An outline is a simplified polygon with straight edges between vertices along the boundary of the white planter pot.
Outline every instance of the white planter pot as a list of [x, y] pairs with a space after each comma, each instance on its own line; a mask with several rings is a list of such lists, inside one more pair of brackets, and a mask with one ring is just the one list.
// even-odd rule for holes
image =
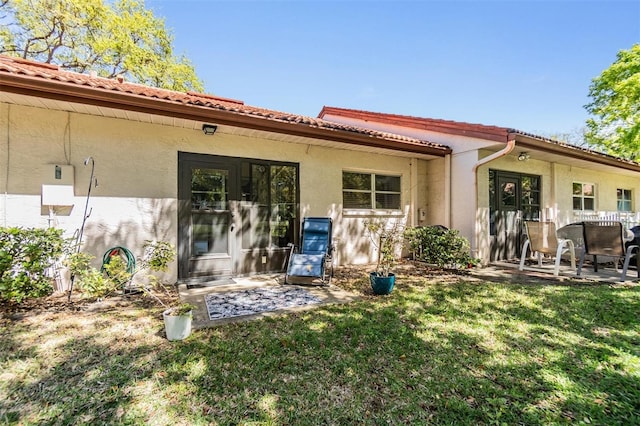
[[174, 315], [171, 315], [172, 309], [170, 308], [163, 312], [163, 316], [166, 334], [167, 339], [171, 341], [178, 340], [182, 340], [189, 336], [191, 332], [192, 318], [192, 311], [187, 314], [178, 316]]

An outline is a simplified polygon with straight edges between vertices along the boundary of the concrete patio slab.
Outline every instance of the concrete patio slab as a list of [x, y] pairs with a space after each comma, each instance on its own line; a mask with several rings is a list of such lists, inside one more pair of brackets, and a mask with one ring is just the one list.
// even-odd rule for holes
[[[490, 277], [501, 276], [501, 277], [518, 275], [519, 276], [548, 280], [552, 280], [560, 282], [603, 283], [622, 284], [621, 275], [621, 271], [610, 265], [600, 265], [598, 272], [594, 272], [592, 265], [585, 265], [582, 269], [581, 276], [577, 276], [576, 271], [569, 268], [568, 265], [561, 267], [559, 276], [554, 276], [553, 271], [554, 265], [551, 263], [543, 263], [542, 268], [535, 264], [525, 266], [523, 272], [518, 269], [520, 263], [516, 262], [500, 261], [502, 262], [493, 262], [489, 267], [479, 268], [473, 272], [474, 275]], [[631, 269], [627, 272], [625, 284], [637, 283], [639, 280], [636, 269]]]

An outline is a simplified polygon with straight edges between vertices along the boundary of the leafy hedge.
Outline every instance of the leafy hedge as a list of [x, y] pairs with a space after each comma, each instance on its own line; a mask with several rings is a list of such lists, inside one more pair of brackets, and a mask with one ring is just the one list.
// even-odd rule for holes
[[11, 228], [0, 228], [0, 299], [19, 303], [28, 298], [45, 296], [52, 292], [51, 278], [47, 274], [47, 269], [64, 253], [65, 241], [62, 237], [62, 230], [50, 228], [46, 229], [31, 228], [27, 229], [13, 227]]
[[410, 249], [414, 254], [414, 259], [437, 265], [442, 268], [446, 267], [455, 268], [474, 266], [480, 263], [478, 259], [471, 257], [470, 252], [470, 245], [467, 239], [459, 235], [459, 231], [455, 230], [451, 230], [438, 226], [428, 226], [405, 229], [404, 236], [408, 243]]

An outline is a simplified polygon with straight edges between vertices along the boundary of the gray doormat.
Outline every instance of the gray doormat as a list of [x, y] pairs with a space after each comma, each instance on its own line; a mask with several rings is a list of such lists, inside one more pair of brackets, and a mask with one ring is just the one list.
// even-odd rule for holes
[[213, 293], [205, 296], [205, 300], [210, 320], [214, 320], [233, 317], [251, 315], [293, 307], [302, 306], [320, 303], [320, 299], [304, 289], [292, 287], [265, 287], [240, 291]]

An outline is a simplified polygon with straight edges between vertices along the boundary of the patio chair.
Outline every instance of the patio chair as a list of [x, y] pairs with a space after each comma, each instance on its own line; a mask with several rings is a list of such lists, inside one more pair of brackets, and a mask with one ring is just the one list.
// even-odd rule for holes
[[576, 253], [580, 253], [584, 246], [584, 235], [582, 222], [577, 222], [575, 223], [571, 223], [562, 227], [558, 228], [556, 231], [556, 235], [558, 239], [568, 239], [573, 241], [575, 247]]
[[310, 284], [319, 279], [323, 285], [329, 285], [333, 274], [333, 253], [334, 249], [332, 241], [332, 219], [323, 217], [308, 217], [303, 220], [300, 249], [297, 251], [295, 246], [291, 245], [291, 252], [289, 258], [288, 266], [285, 278], [285, 284], [293, 284], [292, 279], [298, 283]]
[[[584, 242], [584, 249], [580, 256], [577, 275], [580, 276], [586, 254], [593, 256], [594, 272], [598, 272], [598, 256], [616, 257], [616, 270], [618, 260], [624, 258], [621, 281], [625, 281], [628, 268], [632, 254], [640, 250], [640, 246], [633, 244], [629, 244], [625, 247], [623, 228], [621, 222], [583, 222]], [[637, 253], [636, 256], [636, 266], [638, 277], [640, 277], [640, 270], [637, 264]]]
[[542, 255], [547, 254], [555, 257], [554, 269], [553, 272], [554, 276], [559, 276], [560, 264], [563, 252], [569, 252], [572, 270], [576, 271], [575, 248], [573, 241], [569, 239], [561, 239], [557, 238], [555, 224], [552, 222], [527, 221], [524, 222], [527, 239], [523, 245], [519, 269], [520, 271], [524, 270], [524, 264], [526, 259], [527, 249], [531, 249], [531, 254], [537, 253], [538, 267], [542, 268]]

